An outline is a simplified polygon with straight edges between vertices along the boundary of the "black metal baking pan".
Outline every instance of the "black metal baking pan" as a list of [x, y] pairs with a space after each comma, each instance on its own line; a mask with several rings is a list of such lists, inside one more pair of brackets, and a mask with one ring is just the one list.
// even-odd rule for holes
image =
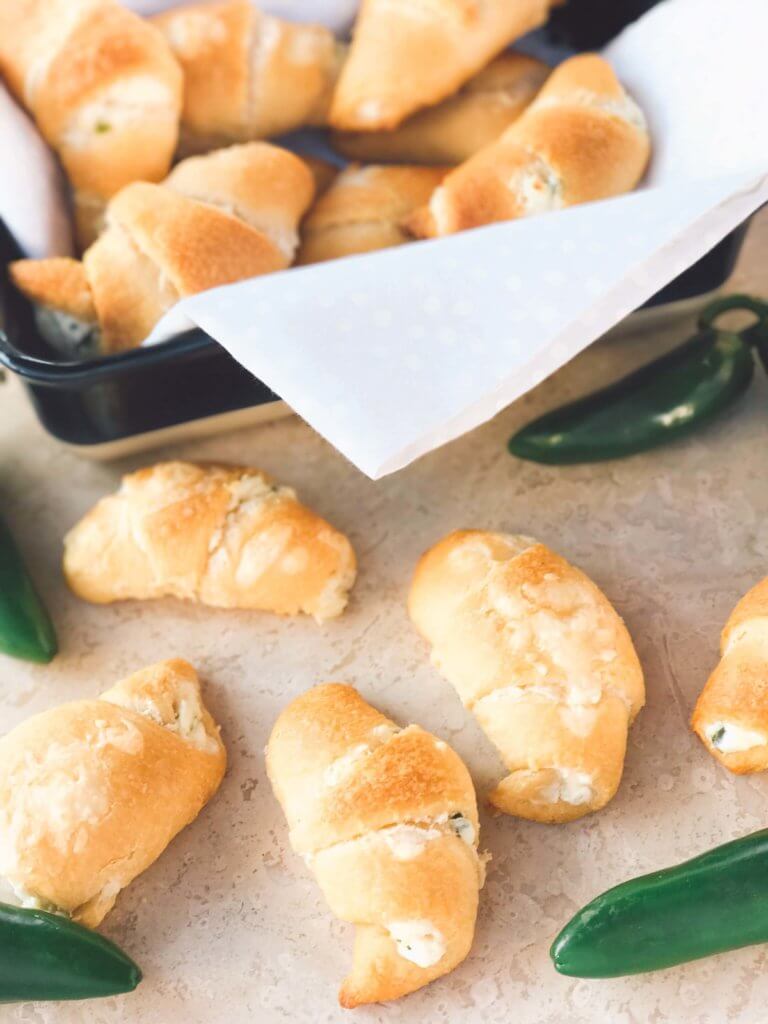
[[[220, 414], [279, 402], [278, 398], [202, 330], [190, 330], [156, 346], [133, 350], [119, 355], [69, 362], [46, 342], [37, 329], [32, 304], [15, 290], [4, 268], [0, 285], [0, 363], [22, 379], [45, 429], [57, 439], [77, 446], [99, 446]], [[0, 262], [4, 267], [22, 253], [0, 220]]]
[[[32, 305], [13, 288], [4, 269], [0, 283], [0, 363], [23, 380], [43, 427], [58, 440], [77, 446], [101, 446], [213, 416], [279, 402], [278, 397], [230, 356], [217, 342], [200, 330], [187, 331], [161, 344], [108, 357], [69, 362], [49, 346], [37, 329]], [[746, 229], [745, 224], [724, 239], [704, 257], [649, 300], [646, 306], [658, 306], [709, 293], [723, 285], [733, 269]], [[21, 252], [0, 220], [0, 263], [4, 267]]]

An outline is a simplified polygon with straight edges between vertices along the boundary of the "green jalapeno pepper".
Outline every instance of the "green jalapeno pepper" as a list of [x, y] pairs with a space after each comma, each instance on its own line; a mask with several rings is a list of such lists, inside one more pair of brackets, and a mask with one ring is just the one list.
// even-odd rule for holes
[[614, 977], [656, 970], [725, 951], [768, 941], [768, 828], [726, 844], [679, 865], [630, 880], [603, 893], [579, 911], [558, 935], [550, 951], [556, 970], [565, 975], [588, 978]]
[[[763, 358], [768, 360], [768, 305], [746, 296], [734, 296], [712, 303], [701, 315], [698, 333], [682, 346], [644, 366], [610, 386], [546, 414], [525, 426], [509, 440], [509, 452], [522, 458], [549, 464], [569, 464], [617, 458], [665, 444], [690, 432], [731, 406], [747, 389], [755, 372], [751, 347], [756, 344]], [[734, 309], [751, 311], [759, 317], [758, 324], [741, 334], [715, 329], [714, 320], [723, 313]]]
[[140, 969], [119, 947], [97, 933], [76, 924], [67, 918], [40, 910], [26, 909], [0, 904], [0, 1003], [46, 1000], [68, 1000], [100, 997], [128, 992], [136, 988], [142, 977]]
[[0, 651], [14, 657], [41, 663], [50, 662], [57, 652], [57, 641], [53, 625], [28, 576], [19, 551], [5, 524], [0, 519]]

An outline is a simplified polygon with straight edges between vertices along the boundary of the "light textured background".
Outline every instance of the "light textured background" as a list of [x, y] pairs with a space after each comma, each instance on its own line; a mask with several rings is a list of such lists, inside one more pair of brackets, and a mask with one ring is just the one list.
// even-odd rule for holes
[[[686, 725], [695, 698], [717, 656], [718, 633], [735, 600], [768, 570], [768, 387], [762, 371], [742, 405], [693, 439], [654, 453], [592, 467], [548, 468], [515, 461], [504, 452], [508, 434], [533, 415], [644, 359], [668, 341], [654, 336], [596, 346], [489, 424], [390, 478], [372, 484], [296, 419], [158, 453], [253, 462], [296, 486], [306, 501], [351, 535], [362, 569], [350, 609], [341, 620], [322, 629], [310, 621], [206, 610], [173, 602], [93, 608], [69, 596], [58, 569], [62, 534], [98, 497], [114, 488], [119, 473], [149, 460], [147, 456], [104, 467], [81, 460], [46, 439], [16, 384], [0, 388], [0, 488], [3, 508], [57, 621], [63, 652], [49, 669], [0, 658], [0, 731], [58, 702], [94, 694], [137, 667], [175, 654], [190, 659], [205, 677], [207, 701], [223, 727], [230, 756], [229, 774], [213, 803], [121, 897], [103, 929], [143, 966], [146, 980], [132, 996], [81, 1004], [30, 1004], [0, 1009], [0, 1020], [11, 1022], [193, 1024], [318, 1024], [352, 1019], [335, 1004], [335, 990], [350, 961], [351, 929], [330, 917], [306, 868], [288, 849], [285, 825], [265, 777], [262, 751], [275, 715], [290, 698], [319, 680], [347, 680], [400, 722], [416, 721], [447, 739], [467, 759], [481, 794], [500, 771], [495, 755], [452, 691], [434, 672], [405, 615], [405, 593], [414, 562], [422, 550], [453, 526], [479, 525], [534, 534], [583, 567], [604, 588], [628, 622], [647, 674], [648, 703], [631, 734], [625, 777], [618, 796], [604, 812], [567, 826], [547, 827], [484, 814], [482, 842], [493, 853], [472, 955], [455, 973], [395, 1005], [355, 1011], [356, 1022], [563, 1024], [763, 1022], [768, 994], [768, 952], [758, 947], [639, 979], [591, 982], [562, 979], [551, 968], [546, 951], [556, 931], [580, 905], [607, 886], [768, 824], [768, 779], [730, 777], [711, 760]], [[752, 233], [733, 284], [768, 292], [768, 218], [763, 214]]]

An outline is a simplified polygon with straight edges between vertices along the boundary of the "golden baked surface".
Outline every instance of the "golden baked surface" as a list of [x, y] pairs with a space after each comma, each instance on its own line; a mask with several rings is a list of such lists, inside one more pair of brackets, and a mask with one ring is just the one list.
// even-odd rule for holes
[[479, 826], [473, 785], [465, 766], [447, 744], [414, 725], [403, 729], [368, 704], [350, 685], [331, 683], [315, 687], [289, 704], [274, 725], [267, 749], [267, 769], [275, 793], [285, 813], [294, 850], [305, 857], [335, 915], [356, 925], [353, 969], [340, 988], [340, 1003], [347, 1007], [399, 998], [448, 972], [466, 957], [472, 942], [479, 889], [483, 881], [483, 864], [477, 852]]
[[310, 210], [302, 225], [298, 264], [308, 264], [391, 247], [409, 241], [409, 236], [400, 223], [429, 198], [445, 176], [448, 168], [410, 166], [361, 166], [352, 164], [339, 173]]
[[332, 138], [333, 146], [349, 159], [375, 163], [401, 163], [451, 165], [462, 163], [483, 147], [496, 139], [519, 117], [534, 98], [548, 76], [549, 68], [539, 60], [517, 52], [505, 52], [496, 58], [474, 76], [456, 93], [439, 104], [416, 113], [392, 131], [335, 132]]
[[24, 904], [62, 911], [88, 927], [96, 927], [113, 906], [119, 892], [159, 856], [174, 836], [195, 818], [220, 785], [227, 756], [216, 725], [204, 705], [197, 674], [189, 663], [176, 659], [145, 668], [95, 698], [59, 706], [26, 720], [0, 740], [0, 874], [13, 886]]
[[281, 615], [305, 612], [320, 621], [342, 614], [356, 573], [356, 558], [347, 538], [299, 502], [293, 490], [275, 483], [265, 474], [252, 468], [167, 462], [125, 476], [118, 492], [101, 500], [66, 536], [63, 569], [71, 589], [79, 596], [96, 603], [172, 596], [218, 607], [273, 611]]
[[650, 138], [643, 113], [623, 89], [609, 64], [597, 55], [587, 54], [567, 59], [550, 76], [534, 101], [500, 138], [481, 149], [449, 175], [427, 204], [405, 223], [416, 237], [442, 236], [486, 224], [534, 215], [617, 195], [632, 190], [643, 176], [650, 156]]
[[350, 54], [344, 65], [332, 100], [330, 122], [337, 129], [359, 131], [394, 129], [408, 116], [423, 107], [435, 104], [449, 96], [513, 41], [544, 22], [550, 6], [548, 0], [377, 0], [364, 0], [355, 24]]
[[621, 779], [628, 727], [644, 702], [643, 674], [625, 625], [600, 590], [581, 572], [545, 546], [529, 538], [468, 529], [448, 535], [425, 554], [417, 566], [409, 597], [409, 613], [420, 633], [431, 643], [433, 665], [450, 681], [500, 753], [509, 773], [489, 796], [491, 803], [504, 812], [544, 822], [568, 821], [604, 806], [614, 795]]

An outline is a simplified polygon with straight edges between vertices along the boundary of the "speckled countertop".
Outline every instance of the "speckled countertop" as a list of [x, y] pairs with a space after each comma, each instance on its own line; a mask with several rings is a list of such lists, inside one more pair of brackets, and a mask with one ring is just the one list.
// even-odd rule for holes
[[[647, 674], [648, 704], [631, 733], [623, 786], [606, 811], [567, 826], [541, 826], [484, 813], [482, 842], [493, 853], [472, 954], [453, 974], [397, 1004], [354, 1011], [358, 1024], [460, 1021], [464, 1024], [609, 1024], [763, 1022], [768, 998], [768, 947], [748, 949], [651, 976], [594, 982], [563, 979], [550, 966], [547, 950], [554, 933], [582, 903], [613, 882], [690, 856], [705, 848], [768, 824], [768, 777], [731, 777], [707, 755], [686, 724], [697, 693], [716, 660], [719, 629], [737, 598], [768, 570], [768, 385], [762, 372], [740, 407], [691, 440], [645, 456], [590, 467], [546, 468], [513, 460], [503, 444], [514, 428], [536, 413], [647, 357], [658, 341], [645, 337], [593, 348], [489, 424], [378, 484], [368, 481], [296, 418], [107, 465], [93, 464], [63, 450], [44, 435], [17, 384], [0, 387], [0, 477], [4, 509], [58, 624], [63, 652], [45, 669], [0, 658], [0, 731], [56, 703], [96, 693], [138, 667], [176, 654], [192, 661], [204, 677], [208, 704], [221, 723], [231, 759], [227, 777], [212, 804], [121, 897], [103, 929], [133, 955], [145, 970], [145, 982], [131, 996], [79, 1004], [30, 1004], [0, 1009], [2, 1021], [176, 1024], [319, 1024], [353, 1019], [336, 1005], [336, 989], [350, 962], [352, 929], [331, 918], [306, 867], [289, 849], [284, 821], [266, 780], [262, 753], [273, 719], [288, 699], [320, 680], [346, 680], [400, 722], [416, 721], [450, 741], [466, 760], [482, 793], [500, 771], [496, 756], [449, 686], [432, 670], [406, 615], [404, 595], [418, 554], [451, 527], [479, 525], [536, 535], [584, 568], [605, 590], [627, 621]], [[68, 594], [58, 568], [63, 533], [99, 496], [115, 487], [119, 474], [158, 455], [247, 461], [295, 485], [305, 500], [352, 537], [362, 569], [350, 608], [342, 619], [321, 629], [311, 621], [215, 611], [171, 602], [90, 607]], [[755, 223], [733, 282], [740, 288], [768, 292], [768, 215]]]

